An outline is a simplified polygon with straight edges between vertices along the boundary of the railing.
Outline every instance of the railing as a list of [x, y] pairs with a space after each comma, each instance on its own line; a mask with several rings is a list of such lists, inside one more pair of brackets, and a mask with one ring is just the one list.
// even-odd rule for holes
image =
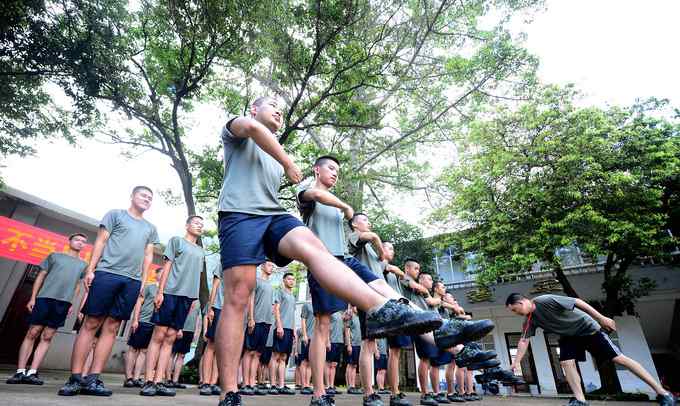
[[[529, 280], [537, 280], [555, 278], [554, 271], [549, 269], [542, 269], [538, 270], [504, 275], [498, 278], [497, 284], [501, 284]], [[586, 274], [602, 272], [605, 262], [589, 263], [571, 266], [567, 266], [562, 268], [565, 275], [569, 276], [571, 275]], [[475, 287], [477, 284], [474, 274], [469, 274], [467, 279], [460, 281], [445, 283], [447, 289], [459, 289]]]

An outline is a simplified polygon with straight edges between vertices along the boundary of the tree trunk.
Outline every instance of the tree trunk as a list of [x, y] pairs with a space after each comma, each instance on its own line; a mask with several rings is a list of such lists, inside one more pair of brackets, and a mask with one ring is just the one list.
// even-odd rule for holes
[[560, 265], [557, 265], [554, 269], [554, 271], [556, 278], [560, 283], [563, 289], [565, 294], [571, 297], [578, 298], [580, 297], [570, 282]]
[[176, 171], [180, 179], [181, 184], [182, 188], [183, 197], [186, 205], [187, 211], [187, 216], [195, 215], [196, 213], [195, 203], [193, 195], [193, 179], [188, 167], [188, 163], [179, 160], [175, 160], [172, 166]]

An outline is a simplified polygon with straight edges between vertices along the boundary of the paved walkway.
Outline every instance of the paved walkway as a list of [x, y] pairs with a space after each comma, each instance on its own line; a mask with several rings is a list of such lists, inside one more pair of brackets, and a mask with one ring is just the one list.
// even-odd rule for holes
[[[59, 388], [64, 382], [64, 373], [55, 372], [41, 374], [41, 378], [45, 380], [45, 385], [41, 386], [17, 385], [8, 385], [4, 383], [4, 375], [0, 384], [0, 405], [17, 406], [25, 405], [38, 406], [60, 406], [93, 405], [99, 406], [114, 405], [136, 406], [173, 405], [207, 405], [216, 406], [219, 398], [215, 396], [199, 396], [196, 387], [191, 387], [185, 390], [177, 390], [177, 396], [173, 398], [149, 397], [138, 396], [139, 389], [129, 389], [121, 387], [123, 380], [121, 375], [108, 375], [102, 376], [108, 387], [114, 391], [114, 395], [110, 397], [93, 397], [89, 396], [61, 397], [56, 394]], [[524, 397], [503, 397], [487, 396], [481, 401], [471, 403], [476, 406], [559, 406], [567, 403], [567, 399], [559, 399]], [[308, 406], [310, 397], [302, 395], [280, 395], [274, 396], [243, 397], [243, 406]], [[361, 396], [351, 395], [337, 395], [336, 400], [336, 406], [361, 406]], [[651, 402], [591, 402], [592, 406], [618, 405], [623, 406], [651, 406]], [[409, 398], [414, 406], [418, 405], [418, 394], [410, 393]], [[388, 395], [382, 395], [386, 405], [388, 405]]]

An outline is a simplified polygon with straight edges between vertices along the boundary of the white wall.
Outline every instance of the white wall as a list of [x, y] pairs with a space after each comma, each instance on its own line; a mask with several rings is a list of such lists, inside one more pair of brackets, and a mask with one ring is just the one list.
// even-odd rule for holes
[[[660, 380], [653, 362], [649, 348], [638, 319], [632, 316], [615, 317], [618, 333], [620, 348], [624, 354], [638, 362], [652, 375], [655, 380]], [[647, 393], [652, 399], [656, 396], [655, 392], [641, 380], [628, 371], [617, 371], [620, 383], [624, 392], [629, 392], [634, 393], [638, 392]]]

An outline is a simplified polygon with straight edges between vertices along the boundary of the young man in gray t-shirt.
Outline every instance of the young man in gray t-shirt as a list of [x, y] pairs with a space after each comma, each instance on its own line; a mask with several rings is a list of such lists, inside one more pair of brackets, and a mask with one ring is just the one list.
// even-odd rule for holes
[[[147, 186], [137, 186], [132, 190], [130, 207], [125, 210], [113, 210], [108, 212], [101, 221], [90, 261], [83, 279], [88, 294], [81, 313], [86, 315], [74, 344], [71, 360], [71, 376], [66, 384], [57, 393], [63, 396], [73, 396], [79, 393], [100, 396], [111, 396], [112, 391], [105, 387], [100, 378], [100, 374], [109, 358], [121, 322], [129, 319], [152, 263], [154, 244], [159, 243], [156, 227], [143, 217], [145, 211], [149, 209], [153, 198], [153, 192]], [[101, 326], [101, 334], [96, 344], [92, 364], [86, 380], [82, 376], [83, 368], [97, 331]]]
[[293, 273], [288, 272], [283, 275], [281, 288], [276, 291], [274, 298], [274, 313], [275, 319], [273, 345], [274, 374], [270, 377], [273, 385], [276, 385], [279, 394], [285, 394], [290, 395], [295, 394], [295, 391], [285, 385], [285, 379], [286, 365], [288, 357], [291, 354], [294, 340], [295, 315], [296, 299], [292, 291], [296, 281]]
[[[57, 329], [63, 326], [67, 316], [70, 314], [73, 301], [78, 295], [80, 290], [80, 281], [84, 274], [87, 263], [80, 258], [80, 252], [85, 245], [87, 240], [85, 235], [78, 233], [70, 236], [68, 249], [62, 253], [52, 252], [38, 266], [40, 270], [34, 282], [31, 297], [26, 307], [31, 314], [30, 319], [30, 325], [19, 350], [18, 364], [16, 373], [5, 382], [9, 384], [25, 384], [42, 385], [43, 381], [38, 376], [37, 371], [47, 352]], [[26, 366], [32, 351], [33, 357], [30, 369], [26, 371]], [[35, 341], [40, 338], [38, 345], [34, 347]]]
[[154, 325], [153, 334], [147, 351], [146, 374], [146, 382], [140, 391], [141, 396], [175, 396], [174, 388], [166, 386], [163, 382], [164, 375], [171, 358], [173, 346], [179, 332], [183, 327], [193, 302], [198, 299], [200, 286], [200, 276], [204, 266], [205, 256], [203, 248], [198, 245], [198, 240], [203, 233], [203, 218], [197, 215], [190, 215], [185, 222], [185, 235], [181, 237], [175, 236], [170, 239], [164, 252], [164, 264], [158, 285], [158, 291], [154, 300], [155, 310], [152, 319]]
[[[288, 214], [277, 199], [282, 177], [284, 173], [293, 184], [301, 182], [302, 173], [286, 153], [275, 134], [284, 123], [280, 103], [272, 97], [261, 97], [254, 101], [250, 110], [250, 117], [239, 117], [228, 121], [222, 131], [225, 167], [223, 184], [219, 199], [218, 224], [225, 293], [224, 314], [218, 326], [221, 339], [217, 347], [221, 380], [224, 392], [220, 406], [234, 406], [242, 404], [237, 385], [238, 368], [244, 333], [242, 329], [245, 310], [256, 280], [256, 268], [268, 258], [279, 266], [284, 266], [296, 259], [305, 264], [322, 286], [332, 294], [357, 306], [367, 313], [371, 323], [376, 322], [370, 333], [377, 335], [390, 335], [410, 326], [402, 321], [407, 306], [396, 301], [389, 301], [366, 285], [341, 262], [333, 257], [318, 238], [297, 219]], [[419, 331], [426, 327], [437, 328], [419, 322], [410, 328]], [[330, 405], [330, 398], [323, 398], [322, 405]]]
[[590, 352], [592, 356], [603, 361], [611, 361], [626, 368], [646, 383], [658, 394], [657, 401], [664, 406], [675, 406], [675, 398], [667, 391], [637, 362], [621, 353], [619, 348], [608, 337], [607, 332], [616, 331], [616, 324], [614, 320], [603, 315], [581, 299], [551, 294], [538, 296], [530, 299], [518, 293], [513, 293], [506, 299], [506, 307], [516, 315], [524, 316], [523, 333], [518, 345], [517, 354], [511, 368], [514, 372], [526, 353], [530, 337], [534, 336], [537, 328], [560, 335], [560, 363], [574, 396], [568, 406], [582, 406], [587, 405], [575, 361], [585, 362], [585, 351]]

